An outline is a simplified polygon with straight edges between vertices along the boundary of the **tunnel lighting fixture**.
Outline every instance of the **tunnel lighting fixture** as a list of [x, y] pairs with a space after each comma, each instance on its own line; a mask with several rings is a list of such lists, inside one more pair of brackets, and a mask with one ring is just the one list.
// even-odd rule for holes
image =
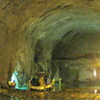
[[97, 90], [94, 90], [94, 93], [97, 93]]
[[94, 68], [94, 76], [97, 76], [96, 70]]

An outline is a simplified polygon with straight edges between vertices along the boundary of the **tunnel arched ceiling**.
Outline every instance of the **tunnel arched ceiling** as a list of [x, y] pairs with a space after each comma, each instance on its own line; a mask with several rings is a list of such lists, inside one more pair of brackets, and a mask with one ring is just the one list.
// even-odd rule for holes
[[[100, 50], [99, 45], [100, 40], [98, 39], [100, 38], [99, 31], [100, 31], [99, 24], [100, 16], [96, 13], [90, 10], [87, 11], [86, 8], [81, 8], [79, 12], [79, 8], [74, 8], [74, 10], [64, 9], [63, 10], [59, 10], [50, 16], [49, 16], [44, 19], [44, 18], [40, 20], [38, 26], [35, 27], [34, 34], [38, 35], [38, 38], [42, 40], [43, 40], [43, 44], [44, 44], [46, 49], [49, 50], [51, 50], [52, 53], [54, 58], [58, 58], [75, 57], [95, 53], [99, 53]], [[98, 16], [98, 19], [95, 19], [96, 16]]]
[[[99, 5], [100, 7], [100, 1], [98, 0], [57, 0], [59, 1], [53, 0], [0, 0], [0, 64], [1, 68], [4, 67], [3, 71], [6, 69], [7, 73], [10, 67], [13, 71], [14, 70], [16, 66], [21, 66], [21, 69], [25, 68], [25, 69], [29, 74], [30, 72], [32, 67], [37, 66], [42, 66], [44, 70], [44, 68], [50, 66], [49, 61], [54, 60], [72, 60], [82, 58], [88, 58], [90, 59], [99, 58], [100, 52], [100, 45], [99, 47], [100, 41], [100, 10]], [[8, 66], [7, 68], [5, 67]]]

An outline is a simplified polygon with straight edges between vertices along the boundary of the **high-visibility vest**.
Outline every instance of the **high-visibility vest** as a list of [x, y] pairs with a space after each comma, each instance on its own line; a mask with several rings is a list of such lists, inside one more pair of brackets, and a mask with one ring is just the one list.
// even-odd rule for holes
[[43, 77], [42, 76], [39, 80], [40, 87], [41, 85], [42, 87], [45, 83], [45, 82]]
[[9, 86], [13, 85], [12, 84], [11, 81], [8, 81]]

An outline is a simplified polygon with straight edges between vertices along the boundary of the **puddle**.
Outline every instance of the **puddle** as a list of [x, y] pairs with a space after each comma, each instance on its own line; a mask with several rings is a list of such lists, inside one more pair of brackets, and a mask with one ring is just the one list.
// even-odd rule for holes
[[80, 88], [69, 88], [63, 87], [61, 91], [59, 91], [59, 87], [56, 87], [54, 92], [53, 90], [51, 91], [29, 91], [13, 90], [8, 90], [4, 91], [3, 89], [3, 92], [0, 92], [0, 100], [100, 100], [100, 91], [99, 86], [96, 90], [96, 88], [86, 88], [88, 87]]

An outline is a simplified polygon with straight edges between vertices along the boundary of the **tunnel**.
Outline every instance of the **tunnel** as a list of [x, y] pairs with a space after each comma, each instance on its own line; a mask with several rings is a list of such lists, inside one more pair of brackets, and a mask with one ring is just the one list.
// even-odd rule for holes
[[[23, 74], [24, 76], [23, 82], [24, 80], [24, 82], [28, 81], [30, 76], [35, 74], [36, 72], [43, 71], [50, 73], [50, 77], [51, 79], [55, 78], [56, 81], [60, 76], [62, 79], [62, 81], [73, 86], [75, 81], [75, 80], [80, 81], [92, 81], [96, 79], [96, 78], [100, 78], [99, 74], [100, 66], [100, 45], [99, 47], [100, 39], [100, 11], [99, 7], [100, 5], [99, 0], [57, 0], [59, 1], [53, 0], [0, 0], [0, 76], [3, 80], [3, 85], [5, 86], [7, 85], [7, 81], [10, 80], [12, 73], [16, 70], [19, 74], [19, 78], [21, 81]], [[94, 71], [97, 71], [98, 76], [94, 77]]]

